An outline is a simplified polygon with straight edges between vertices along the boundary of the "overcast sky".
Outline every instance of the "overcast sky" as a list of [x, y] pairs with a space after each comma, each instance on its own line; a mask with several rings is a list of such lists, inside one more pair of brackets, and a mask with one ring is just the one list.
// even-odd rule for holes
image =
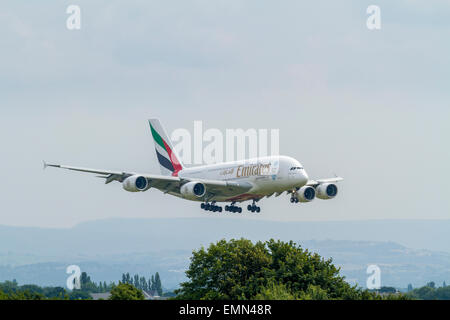
[[[205, 215], [198, 203], [184, 201], [155, 190], [137, 194], [126, 193], [118, 183], [106, 185], [92, 175], [53, 169], [42, 170], [42, 160], [84, 167], [160, 173], [146, 119], [158, 116], [169, 133], [178, 128], [193, 129], [194, 120], [202, 120], [205, 128], [263, 128], [280, 130], [280, 153], [294, 157], [304, 165], [311, 178], [325, 178], [337, 173], [345, 178], [338, 197], [334, 200], [292, 205], [286, 195], [261, 201], [262, 213], [256, 219], [297, 220], [404, 219], [450, 219], [449, 181], [450, 95], [450, 3], [446, 1], [234, 1], [46, 1], [8, 1], [0, 2], [0, 131], [2, 154], [0, 162], [2, 169], [0, 225], [69, 227], [82, 221], [114, 217], [196, 217]], [[66, 8], [70, 3], [81, 6], [81, 31], [69, 31], [66, 27]], [[366, 9], [372, 3], [381, 7], [381, 30], [371, 31], [366, 28]]]

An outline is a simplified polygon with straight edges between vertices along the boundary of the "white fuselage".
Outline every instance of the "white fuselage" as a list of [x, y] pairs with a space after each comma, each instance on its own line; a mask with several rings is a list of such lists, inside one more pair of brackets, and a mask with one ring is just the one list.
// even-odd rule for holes
[[[280, 193], [302, 187], [308, 182], [308, 176], [302, 165], [296, 159], [285, 156], [271, 156], [223, 163], [187, 168], [177, 173], [182, 178], [205, 180], [215, 180], [239, 182], [249, 183], [253, 186], [250, 190], [242, 194], [231, 198], [226, 196], [215, 196], [209, 200], [218, 202], [229, 201], [234, 201], [238, 202], [253, 199], [259, 199], [265, 196], [269, 196], [275, 193]], [[180, 194], [168, 192], [179, 197]], [[199, 198], [198, 201], [203, 201]]]

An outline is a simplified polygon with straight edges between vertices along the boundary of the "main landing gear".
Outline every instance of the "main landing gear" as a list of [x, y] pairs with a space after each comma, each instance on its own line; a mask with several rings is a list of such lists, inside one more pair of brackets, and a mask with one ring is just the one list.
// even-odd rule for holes
[[[218, 212], [222, 212], [222, 208], [221, 206], [217, 206], [215, 201], [214, 201], [210, 203], [206, 202], [201, 204], [201, 209], [205, 210], [206, 211]], [[235, 206], [235, 202], [234, 202], [230, 204], [232, 205], [226, 205], [224, 210], [230, 212], [235, 213], [242, 213], [242, 208], [237, 206]], [[253, 205], [248, 205], [248, 210], [250, 211], [259, 213], [260, 211], [260, 207], [255, 206], [255, 202], [254, 200]]]
[[248, 205], [247, 207], [248, 211], [259, 213], [261, 209], [260, 208], [259, 206], [256, 206], [256, 202], [254, 199], [252, 205]]
[[215, 202], [210, 203], [212, 204], [208, 203], [201, 203], [201, 208], [205, 210], [206, 211], [218, 212], [222, 212], [222, 207], [220, 206], [215, 205]]
[[225, 211], [236, 213], [242, 213], [242, 208], [240, 207], [235, 206], [234, 203], [236, 202], [233, 202], [230, 206], [226, 205], [225, 207]]

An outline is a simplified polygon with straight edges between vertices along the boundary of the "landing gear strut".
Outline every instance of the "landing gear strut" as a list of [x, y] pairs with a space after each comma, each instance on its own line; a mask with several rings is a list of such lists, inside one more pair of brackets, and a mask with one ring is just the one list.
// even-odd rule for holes
[[294, 189], [292, 192], [291, 190], [291, 195], [290, 202], [293, 203], [298, 203], [299, 201], [297, 197], [295, 197], [295, 193], [296, 193]]
[[259, 213], [261, 210], [259, 206], [256, 206], [256, 202], [254, 199], [252, 205], [248, 205], [247, 207], [248, 211]]

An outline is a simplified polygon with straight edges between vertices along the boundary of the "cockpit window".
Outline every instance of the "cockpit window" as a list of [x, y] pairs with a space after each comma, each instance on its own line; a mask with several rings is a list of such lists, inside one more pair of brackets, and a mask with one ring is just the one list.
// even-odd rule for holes
[[301, 170], [304, 168], [302, 167], [291, 167], [290, 170]]

